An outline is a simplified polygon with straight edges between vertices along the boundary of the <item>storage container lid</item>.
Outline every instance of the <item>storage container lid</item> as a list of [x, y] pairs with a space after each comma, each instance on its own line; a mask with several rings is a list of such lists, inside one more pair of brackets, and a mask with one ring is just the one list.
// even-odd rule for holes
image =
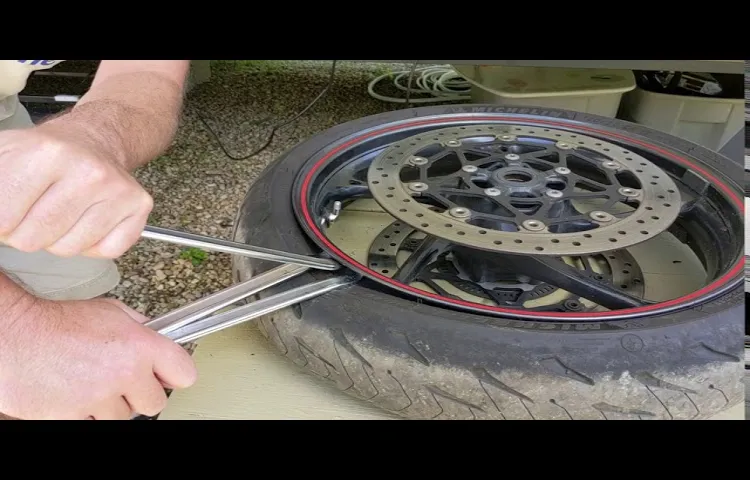
[[530, 97], [603, 94], [612, 93], [623, 93], [634, 89], [636, 85], [633, 73], [629, 70], [595, 69], [578, 69], [543, 67], [523, 67], [484, 65], [454, 65], [454, 69], [471, 83], [498, 96], [515, 98]]

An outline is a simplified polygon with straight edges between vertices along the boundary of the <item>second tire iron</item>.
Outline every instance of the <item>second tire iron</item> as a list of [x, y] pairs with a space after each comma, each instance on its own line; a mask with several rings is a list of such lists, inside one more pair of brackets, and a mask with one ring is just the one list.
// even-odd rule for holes
[[232, 242], [220, 239], [157, 227], [147, 226], [142, 233], [142, 238], [237, 255], [284, 263], [279, 266], [245, 281], [198, 300], [150, 321], [144, 325], [181, 344], [191, 342], [206, 335], [255, 319], [272, 312], [318, 296], [359, 280], [359, 275], [349, 272], [305, 285], [214, 315], [218, 311], [273, 286], [300, 275], [312, 268], [324, 270], [338, 270], [341, 266], [333, 260], [296, 254]]

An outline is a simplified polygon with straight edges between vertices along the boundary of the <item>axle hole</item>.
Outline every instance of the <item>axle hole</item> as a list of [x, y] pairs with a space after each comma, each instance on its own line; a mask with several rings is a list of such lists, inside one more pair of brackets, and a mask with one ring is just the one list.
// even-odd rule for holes
[[503, 178], [508, 181], [513, 182], [522, 183], [530, 181], [533, 177], [529, 174], [522, 172], [515, 172], [507, 174]]

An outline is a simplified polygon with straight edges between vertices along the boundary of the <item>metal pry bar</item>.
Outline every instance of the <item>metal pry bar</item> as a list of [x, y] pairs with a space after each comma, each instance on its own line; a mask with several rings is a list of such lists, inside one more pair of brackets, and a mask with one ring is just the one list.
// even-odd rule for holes
[[339, 264], [331, 259], [321, 258], [291, 253], [224, 240], [201, 235], [167, 229], [159, 227], [146, 226], [141, 234], [142, 238], [161, 241], [191, 247], [201, 248], [206, 250], [239, 255], [252, 258], [298, 265], [323, 270], [336, 270], [340, 268]]
[[318, 281], [292, 289], [222, 313], [197, 320], [167, 332], [166, 336], [180, 344], [188, 343], [210, 334], [260, 317], [292, 305], [329, 292], [336, 289], [356, 282], [359, 276], [350, 274], [339, 276]]
[[284, 264], [261, 274], [241, 283], [232, 286], [179, 308], [145, 323], [145, 326], [165, 335], [172, 331], [208, 316], [247, 297], [297, 276], [309, 270], [309, 267], [288, 264]]
[[284, 263], [279, 266], [249, 279], [172, 311], [144, 324], [148, 327], [180, 344], [188, 343], [207, 335], [260, 317], [267, 314], [356, 282], [361, 277], [350, 272], [308, 284], [220, 313], [216, 312], [252, 295], [297, 276], [313, 268], [327, 270], [337, 270], [341, 266], [333, 260], [301, 255], [246, 245], [210, 237], [156, 227], [146, 226], [140, 237], [169, 243]]

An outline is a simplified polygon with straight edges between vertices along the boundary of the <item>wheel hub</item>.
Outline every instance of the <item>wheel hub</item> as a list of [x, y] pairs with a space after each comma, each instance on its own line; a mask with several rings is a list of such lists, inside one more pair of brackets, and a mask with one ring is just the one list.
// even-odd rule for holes
[[[494, 187], [498, 187], [501, 191], [508, 192], [509, 196], [528, 193], [537, 195], [547, 189], [547, 182], [553, 183], [555, 179], [549, 179], [539, 171], [535, 171], [527, 165], [519, 165], [511, 164], [507, 167], [503, 167], [493, 172], [487, 176]], [[483, 179], [477, 175], [478, 178], [472, 178], [473, 183], [477, 183]]]
[[666, 173], [644, 157], [600, 139], [556, 129], [493, 124], [441, 129], [407, 138], [386, 149], [372, 161], [367, 173], [368, 185], [374, 199], [391, 215], [419, 230], [462, 245], [485, 250], [509, 253], [545, 255], [581, 255], [635, 245], [654, 237], [667, 229], [679, 214], [681, 199], [676, 185]]

